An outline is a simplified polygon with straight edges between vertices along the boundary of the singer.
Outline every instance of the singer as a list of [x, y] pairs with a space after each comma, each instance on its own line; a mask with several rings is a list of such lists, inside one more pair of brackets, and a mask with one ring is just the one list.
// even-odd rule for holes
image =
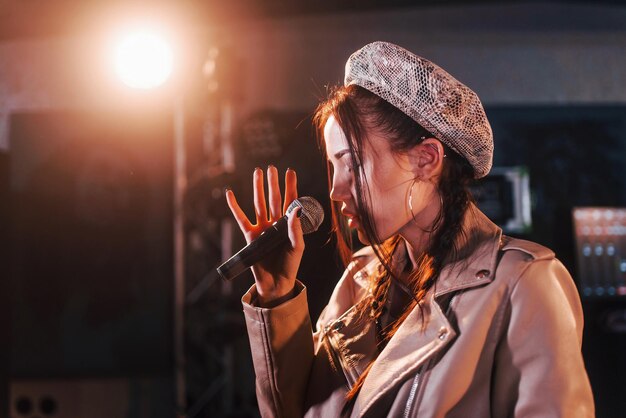
[[[347, 266], [313, 331], [304, 286], [296, 278], [304, 247], [298, 207], [287, 215], [288, 241], [252, 267], [256, 283], [242, 299], [256, 375], [258, 406], [264, 417], [590, 417], [594, 416], [593, 397], [581, 354], [583, 318], [580, 300], [571, 276], [550, 249], [534, 243], [508, 237], [475, 207], [467, 185], [489, 173], [493, 156], [493, 133], [477, 94], [435, 64], [396, 45], [375, 41], [352, 54], [347, 61], [344, 85], [335, 88], [317, 110], [314, 120], [327, 158], [333, 219], [338, 247]], [[279, 172], [273, 166], [267, 169], [268, 208], [264, 196], [264, 172], [254, 171], [255, 224], [246, 218], [230, 190], [225, 197], [249, 244], [281, 216], [297, 195], [296, 172], [286, 171], [284, 201], [279, 190]], [[351, 229], [367, 247], [353, 254], [351, 248]]]

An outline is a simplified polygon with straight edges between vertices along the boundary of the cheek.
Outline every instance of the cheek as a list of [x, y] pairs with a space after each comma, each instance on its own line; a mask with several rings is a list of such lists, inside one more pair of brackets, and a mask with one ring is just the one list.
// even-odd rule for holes
[[372, 211], [373, 219], [377, 231], [381, 239], [385, 239], [394, 234], [408, 222], [411, 218], [411, 214], [408, 208], [407, 201], [408, 193], [411, 183], [411, 179], [406, 179], [395, 177], [386, 179], [386, 184], [384, 184], [384, 178], [377, 182], [372, 189]]
[[408, 220], [410, 216], [406, 202], [406, 190], [408, 189], [401, 184], [390, 188], [378, 189], [375, 194], [372, 194], [372, 209], [374, 222], [381, 238], [386, 238], [401, 228]]
[[384, 159], [378, 161], [377, 167], [364, 166], [366, 175], [368, 179], [368, 187], [369, 193], [364, 193], [364, 198], [368, 198], [373, 223], [380, 238], [385, 239], [394, 234], [407, 223], [411, 215], [407, 208], [407, 192], [412, 180], [412, 175], [410, 171], [399, 166], [396, 160]]

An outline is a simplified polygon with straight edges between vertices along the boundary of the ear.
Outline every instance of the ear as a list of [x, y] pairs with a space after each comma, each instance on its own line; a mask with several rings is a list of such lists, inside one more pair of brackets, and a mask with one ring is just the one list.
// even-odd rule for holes
[[434, 138], [427, 138], [414, 147], [410, 152], [411, 160], [415, 176], [424, 180], [429, 180], [439, 177], [443, 169], [443, 162], [445, 155], [444, 149], [442, 143], [438, 140]]

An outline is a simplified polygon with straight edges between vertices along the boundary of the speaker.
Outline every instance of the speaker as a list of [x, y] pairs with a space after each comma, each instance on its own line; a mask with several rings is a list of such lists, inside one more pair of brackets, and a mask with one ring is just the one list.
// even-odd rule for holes
[[168, 416], [161, 411], [169, 407], [168, 399], [171, 398], [168, 381], [164, 379], [141, 379], [110, 378], [106, 379], [18, 379], [11, 382], [10, 387], [10, 417], [15, 418], [42, 418], [46, 417], [63, 418], [110, 418]]
[[[64, 379], [90, 379], [151, 377], [172, 380], [172, 304], [173, 270], [172, 242], [173, 134], [171, 113], [164, 111], [129, 111], [122, 112], [76, 111], [12, 114], [10, 125], [11, 158], [9, 167], [10, 223], [9, 233], [12, 336], [10, 359], [11, 391], [26, 387], [32, 388], [31, 405], [39, 405], [45, 391], [58, 393], [58, 399], [64, 399], [65, 387], [78, 389], [91, 388], [88, 383], [67, 386]], [[62, 410], [70, 410], [72, 398], [69, 391]], [[23, 386], [15, 380], [32, 382]], [[45, 379], [56, 382], [46, 387]]]

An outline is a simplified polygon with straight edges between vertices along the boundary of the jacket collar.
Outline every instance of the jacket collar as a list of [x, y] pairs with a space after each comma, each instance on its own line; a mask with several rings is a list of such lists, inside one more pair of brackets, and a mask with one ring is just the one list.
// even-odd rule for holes
[[493, 278], [498, 259], [498, 253], [502, 244], [502, 230], [484, 215], [475, 205], [471, 205], [466, 212], [463, 221], [463, 228], [464, 234], [457, 238], [455, 245], [458, 250], [456, 257], [445, 262], [434, 290], [435, 298], [453, 291], [481, 285], [490, 282]]
[[435, 287], [427, 296], [426, 301], [412, 311], [374, 363], [367, 377], [356, 400], [354, 412], [361, 416], [381, 397], [398, 383], [415, 374], [415, 371], [454, 340], [456, 332], [448, 320], [437, 300], [444, 295], [456, 291], [486, 284], [492, 280], [497, 262], [498, 251], [501, 245], [502, 231], [473, 205], [466, 212], [463, 222], [464, 235], [458, 238], [456, 243], [459, 250], [456, 257], [445, 263]]

